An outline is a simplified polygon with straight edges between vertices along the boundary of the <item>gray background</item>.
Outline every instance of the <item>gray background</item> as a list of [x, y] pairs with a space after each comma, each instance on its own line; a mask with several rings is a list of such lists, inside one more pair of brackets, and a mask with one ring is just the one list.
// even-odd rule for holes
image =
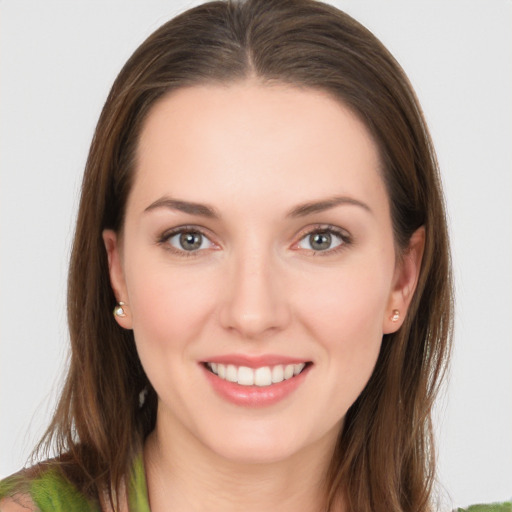
[[[508, 499], [512, 496], [512, 205], [512, 3], [508, 0], [421, 0], [350, 0], [333, 2], [370, 28], [386, 44], [406, 70], [420, 98], [436, 144], [447, 197], [457, 290], [456, 340], [451, 377], [437, 411], [440, 491], [446, 511], [453, 505]], [[198, 2], [172, 1], [40, 1], [0, 0], [0, 447], [0, 477], [19, 470], [47, 423], [62, 379], [67, 347], [65, 312], [65, 278], [81, 176], [95, 123], [110, 86], [120, 68], [139, 43], [156, 28], [179, 11]]]

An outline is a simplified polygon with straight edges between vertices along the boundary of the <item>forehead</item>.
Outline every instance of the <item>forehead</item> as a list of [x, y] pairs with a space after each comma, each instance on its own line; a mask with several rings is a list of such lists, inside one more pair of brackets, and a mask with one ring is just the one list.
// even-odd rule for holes
[[162, 98], [151, 110], [143, 126], [138, 145], [134, 191], [149, 201], [156, 195], [171, 194], [186, 199], [212, 202], [212, 196], [239, 196], [248, 201], [256, 197], [277, 198], [281, 203], [311, 200], [313, 195], [354, 194], [366, 196], [382, 185], [377, 147], [365, 126], [350, 109], [324, 92], [284, 85], [263, 85], [248, 81], [229, 85], [205, 85], [179, 89]]

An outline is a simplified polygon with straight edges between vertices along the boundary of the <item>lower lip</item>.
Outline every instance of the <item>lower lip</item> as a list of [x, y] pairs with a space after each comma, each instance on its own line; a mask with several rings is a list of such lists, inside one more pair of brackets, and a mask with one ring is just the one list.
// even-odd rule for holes
[[277, 403], [283, 400], [295, 391], [304, 381], [312, 365], [308, 364], [300, 374], [284, 381], [268, 386], [245, 386], [222, 379], [210, 371], [203, 365], [201, 365], [206, 377], [216, 392], [224, 399], [238, 406], [261, 407], [269, 406]]

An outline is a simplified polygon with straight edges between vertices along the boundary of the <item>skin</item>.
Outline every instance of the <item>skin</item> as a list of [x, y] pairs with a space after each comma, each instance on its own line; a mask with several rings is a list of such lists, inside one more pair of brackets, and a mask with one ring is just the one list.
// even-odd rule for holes
[[[134, 330], [139, 357], [159, 397], [157, 425], [145, 444], [145, 459], [152, 511], [163, 511], [172, 502], [174, 511], [217, 510], [321, 510], [324, 491], [322, 481], [347, 410], [361, 393], [373, 370], [384, 334], [399, 329], [415, 288], [423, 247], [423, 229], [416, 231], [404, 256], [397, 259], [392, 231], [388, 196], [381, 176], [378, 150], [365, 126], [343, 105], [322, 92], [283, 85], [263, 85], [251, 80], [233, 84], [200, 86], [177, 90], [160, 101], [149, 114], [140, 136], [134, 185], [128, 201], [123, 232], [104, 231], [113, 288], [118, 299], [125, 302], [126, 317], [116, 319], [123, 328]], [[300, 386], [282, 401], [266, 407], [243, 407], [229, 402], [213, 391], [200, 362], [226, 354], [280, 354], [313, 363]], [[205, 234], [199, 250], [186, 252], [179, 243], [179, 236], [165, 237], [170, 229], [186, 226]], [[216, 218], [180, 211], [161, 204], [167, 197], [207, 205], [216, 213]], [[342, 234], [332, 233], [328, 250], [314, 250], [310, 233], [331, 226]], [[302, 205], [334, 198], [346, 198], [338, 205], [290, 217], [289, 213]], [[400, 319], [392, 321], [394, 309], [400, 310]]]

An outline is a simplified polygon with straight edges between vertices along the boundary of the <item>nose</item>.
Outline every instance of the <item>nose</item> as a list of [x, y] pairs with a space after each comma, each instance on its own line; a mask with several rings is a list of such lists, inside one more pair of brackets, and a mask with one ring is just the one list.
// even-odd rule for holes
[[265, 254], [261, 251], [247, 251], [239, 256], [231, 263], [228, 281], [223, 295], [224, 299], [221, 306], [220, 317], [222, 326], [226, 329], [237, 333], [242, 337], [248, 339], [258, 339], [271, 333], [280, 331], [288, 325], [291, 315], [289, 304], [284, 287], [282, 271], [269, 254]]

